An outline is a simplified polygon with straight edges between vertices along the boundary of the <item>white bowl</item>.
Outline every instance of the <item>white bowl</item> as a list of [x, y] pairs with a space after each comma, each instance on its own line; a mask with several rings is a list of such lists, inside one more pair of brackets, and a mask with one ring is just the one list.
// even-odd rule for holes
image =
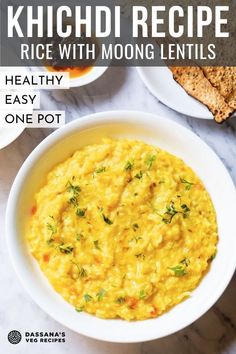
[[[99, 113], [90, 115], [73, 122], [56, 131], [44, 140], [31, 154], [21, 168], [14, 182], [9, 198], [7, 209], [6, 224], [8, 248], [16, 271], [26, 289], [38, 305], [56, 320], [71, 329], [81, 334], [98, 339], [114, 342], [139, 342], [159, 338], [173, 333], [190, 324], [201, 316], [216, 302], [227, 286], [233, 274], [236, 264], [236, 239], [234, 234], [235, 224], [236, 190], [228, 173], [220, 160], [206, 144], [192, 132], [170, 120], [146, 113], [129, 111], [110, 111], [112, 112]], [[203, 181], [210, 194], [216, 209], [219, 231], [218, 253], [209, 271], [191, 297], [158, 318], [143, 321], [129, 322], [122, 320], [110, 320], [100, 319], [85, 313], [77, 313], [73, 307], [62, 299], [52, 288], [40, 270], [37, 263], [29, 253], [24, 237], [24, 227], [29, 215], [34, 193], [40, 188], [48, 171], [56, 164], [66, 159], [76, 150], [87, 144], [98, 142], [103, 136], [109, 136], [115, 138], [124, 138], [139, 139], [151, 144], [159, 146], [180, 157], [191, 166]]]

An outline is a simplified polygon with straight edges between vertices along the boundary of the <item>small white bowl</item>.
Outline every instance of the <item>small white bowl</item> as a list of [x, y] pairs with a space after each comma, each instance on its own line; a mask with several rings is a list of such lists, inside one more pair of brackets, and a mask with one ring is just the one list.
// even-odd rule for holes
[[80, 87], [88, 84], [91, 83], [96, 80], [103, 75], [108, 68], [108, 66], [98, 67], [100, 66], [93, 66], [89, 71], [81, 76], [80, 77], [70, 78], [70, 87]]
[[[70, 86], [71, 88], [76, 87], [80, 87], [84, 86], [93, 82], [103, 75], [108, 68], [108, 66], [93, 66], [88, 72], [78, 77], [70, 78]], [[32, 70], [37, 72], [37, 71], [49, 73], [51, 73], [54, 71], [50, 71], [44, 66], [40, 67], [31, 67]], [[56, 71], [54, 72], [59, 74], [62, 72], [67, 72], [65, 71]]]
[[[234, 272], [236, 264], [236, 238], [234, 234], [235, 224], [236, 190], [228, 173], [221, 161], [211, 149], [198, 137], [192, 132], [170, 120], [146, 113], [129, 111], [112, 111], [108, 112], [93, 114], [77, 120], [59, 129], [46, 138], [31, 154], [21, 168], [13, 184], [8, 203], [6, 217], [6, 224], [8, 249], [16, 271], [26, 289], [38, 305], [57, 321], [71, 329], [81, 334], [98, 339], [114, 342], [138, 342], [151, 340], [172, 334], [190, 324], [201, 316], [216, 302], [227, 286]], [[158, 318], [134, 322], [128, 322], [120, 319], [114, 320], [100, 319], [85, 313], [77, 313], [73, 307], [63, 300], [61, 296], [54, 291], [41, 271], [37, 263], [30, 254], [24, 238], [25, 225], [30, 215], [29, 211], [32, 205], [34, 193], [39, 190], [47, 174], [53, 166], [69, 157], [76, 150], [88, 144], [99, 142], [103, 136], [109, 136], [115, 138], [123, 138], [138, 139], [160, 147], [182, 158], [201, 178], [210, 194], [216, 210], [219, 230], [218, 252], [210, 270], [196, 289], [189, 298]]]

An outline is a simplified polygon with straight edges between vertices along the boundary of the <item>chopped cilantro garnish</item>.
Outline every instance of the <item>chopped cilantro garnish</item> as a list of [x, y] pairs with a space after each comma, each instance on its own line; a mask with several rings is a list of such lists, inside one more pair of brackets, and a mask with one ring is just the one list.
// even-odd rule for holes
[[78, 196], [81, 190], [79, 186], [77, 185], [73, 185], [69, 180], [67, 184], [66, 183], [67, 191], [73, 195], [69, 198], [68, 203], [74, 206], [78, 206]]
[[54, 242], [54, 241], [53, 237], [51, 237], [47, 240], [47, 244], [50, 245]]
[[187, 258], [185, 258], [181, 260], [180, 263], [185, 265], [186, 267], [190, 264], [190, 260]]
[[103, 214], [102, 213], [103, 219], [105, 222], [106, 223], [109, 225], [112, 225], [113, 223], [110, 219]]
[[101, 167], [94, 171], [98, 174], [106, 171], [106, 167], [102, 166], [104, 167]]
[[85, 302], [89, 302], [93, 300], [92, 296], [91, 296], [88, 294], [84, 294], [84, 298]]
[[146, 294], [144, 290], [142, 289], [141, 291], [140, 289], [139, 298], [143, 300], [146, 298]]
[[140, 179], [143, 177], [143, 172], [141, 171], [135, 175], [135, 178]]
[[131, 170], [133, 168], [134, 164], [134, 162], [128, 161], [127, 162], [125, 165], [124, 169], [127, 171]]
[[63, 244], [61, 244], [60, 246], [59, 244], [59, 249], [62, 253], [69, 254], [73, 251], [74, 248], [70, 246], [67, 246]]
[[146, 162], [148, 169], [151, 169], [152, 166], [154, 161], [156, 160], [156, 155], [148, 155], [145, 162]]
[[83, 209], [77, 208], [76, 213], [76, 215], [80, 217], [84, 217], [85, 215], [86, 209]]
[[78, 202], [77, 197], [73, 196], [75, 197], [71, 197], [68, 201], [68, 203], [74, 206], [78, 206]]
[[82, 278], [87, 277], [87, 272], [82, 266], [79, 271], [79, 276]]
[[67, 191], [73, 194], [73, 196], [78, 196], [79, 192], [80, 194], [81, 188], [78, 186], [80, 185], [73, 185], [69, 180], [66, 185], [67, 189]]
[[99, 242], [100, 241], [97, 240], [93, 241], [93, 242], [96, 249], [100, 250], [99, 243]]
[[181, 183], [185, 184], [185, 188], [186, 190], [190, 190], [194, 184], [194, 183], [188, 181], [182, 178], [180, 178]]
[[189, 207], [185, 204], [184, 204], [182, 205], [181, 206], [181, 207], [183, 211], [182, 213], [184, 218], [187, 218], [189, 215], [190, 211]]
[[178, 265], [174, 267], [173, 267], [168, 268], [173, 271], [175, 275], [175, 276], [179, 277], [183, 276], [187, 274], [186, 267], [185, 267], [182, 265]]
[[165, 212], [163, 217], [162, 220], [164, 223], [169, 224], [171, 223], [173, 218], [178, 212], [175, 207], [174, 203], [172, 201], [170, 204], [166, 206], [166, 212]]
[[84, 239], [84, 237], [82, 233], [78, 233], [76, 236], [76, 240], [78, 241], [82, 241], [80, 240]]
[[186, 204], [182, 204], [181, 206], [181, 210], [177, 210], [175, 206], [174, 202], [170, 201], [172, 202], [170, 204], [166, 206], [166, 211], [162, 217], [162, 221], [167, 224], [170, 224], [175, 215], [179, 213], [183, 215], [183, 218], [187, 218], [189, 216], [190, 210], [189, 208]]
[[136, 223], [132, 225], [133, 231], [135, 231], [136, 232], [139, 227], [140, 226]]
[[52, 218], [52, 223], [47, 223], [46, 225], [48, 230], [51, 231], [51, 236], [52, 236], [57, 233], [57, 225], [53, 216], [50, 216], [51, 220]]
[[126, 300], [125, 297], [118, 297], [115, 301], [117, 304], [121, 304], [125, 303]]
[[74, 309], [78, 312], [83, 312], [84, 308], [84, 306], [79, 306], [81, 307], [77, 307]]
[[86, 269], [81, 266], [75, 262], [73, 260], [72, 262], [77, 268], [78, 269], [78, 273], [79, 277], [83, 278], [86, 277], [87, 277], [87, 273]]
[[107, 292], [103, 289], [99, 289], [101, 290], [97, 293], [97, 297], [98, 301], [101, 301], [106, 293]]
[[144, 260], [145, 259], [145, 255], [142, 253], [138, 253], [140, 254], [136, 254], [135, 257], [138, 258], [142, 258]]

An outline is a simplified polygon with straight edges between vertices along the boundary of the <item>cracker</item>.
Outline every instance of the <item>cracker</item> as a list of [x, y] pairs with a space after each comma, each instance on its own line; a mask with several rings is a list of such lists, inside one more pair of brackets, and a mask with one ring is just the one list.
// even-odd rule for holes
[[212, 113], [217, 123], [221, 123], [227, 119], [233, 113], [234, 109], [229, 106], [222, 95], [220, 93], [210, 82], [206, 77], [200, 67], [191, 67], [170, 67], [171, 72], [172, 71], [174, 79], [184, 88], [187, 93], [201, 102], [207, 106]]
[[219, 92], [225, 99], [229, 106], [235, 109], [236, 109], [236, 67], [221, 67], [223, 66], [212, 67], [206, 66], [208, 67], [202, 67], [202, 69], [206, 77], [210, 82]]

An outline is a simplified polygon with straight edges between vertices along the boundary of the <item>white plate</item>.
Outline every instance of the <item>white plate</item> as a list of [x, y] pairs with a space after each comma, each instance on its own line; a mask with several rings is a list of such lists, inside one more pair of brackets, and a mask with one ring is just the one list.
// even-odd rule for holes
[[166, 67], [137, 67], [137, 70], [142, 80], [152, 94], [156, 97], [163, 103], [169, 107], [177, 111], [182, 114], [198, 118], [205, 119], [214, 119], [212, 114], [207, 107], [192, 97], [188, 95], [185, 91], [173, 78], [171, 71]]
[[0, 150], [7, 146], [14, 141], [21, 135], [25, 128], [21, 126], [17, 126], [19, 127], [3, 128], [0, 127]]
[[[30, 155], [21, 168], [15, 180], [10, 193], [6, 215], [6, 224], [8, 249], [16, 271], [26, 289], [38, 305], [59, 322], [77, 332], [84, 335], [98, 339], [114, 342], [140, 342], [159, 338], [173, 333], [190, 324], [201, 316], [216, 302], [227, 286], [233, 274], [236, 264], [236, 238], [234, 234], [235, 222], [236, 190], [228, 173], [221, 161], [211, 149], [198, 137], [194, 133], [169, 119], [141, 112], [125, 111], [111, 111], [90, 115], [72, 122], [56, 131], [46, 138]], [[128, 322], [120, 319], [114, 320], [100, 319], [85, 313], [77, 313], [73, 307], [63, 300], [61, 296], [54, 291], [40, 270], [38, 265], [29, 252], [24, 238], [25, 226], [29, 218], [35, 192], [39, 190], [47, 174], [56, 164], [65, 160], [76, 150], [86, 145], [100, 141], [103, 136], [109, 136], [115, 138], [128, 138], [141, 140], [160, 147], [182, 158], [201, 178], [210, 194], [216, 210], [219, 232], [218, 252], [210, 270], [196, 289], [189, 298], [158, 318], [134, 322]]]

